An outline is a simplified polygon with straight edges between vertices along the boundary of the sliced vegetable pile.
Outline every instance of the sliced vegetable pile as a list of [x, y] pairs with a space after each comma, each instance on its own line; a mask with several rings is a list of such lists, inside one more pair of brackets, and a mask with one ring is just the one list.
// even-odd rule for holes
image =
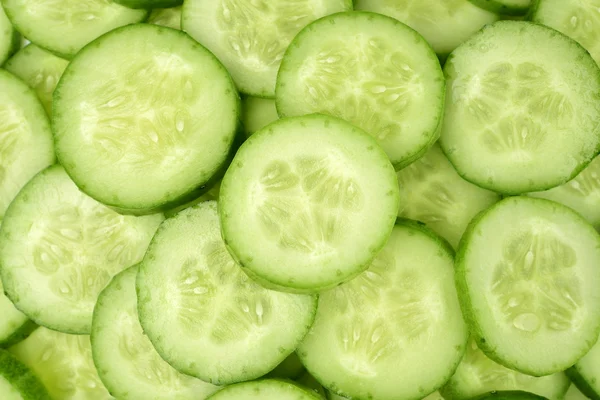
[[0, 0], [0, 400], [317, 400], [563, 400], [600, 399], [600, 99], [600, 0]]

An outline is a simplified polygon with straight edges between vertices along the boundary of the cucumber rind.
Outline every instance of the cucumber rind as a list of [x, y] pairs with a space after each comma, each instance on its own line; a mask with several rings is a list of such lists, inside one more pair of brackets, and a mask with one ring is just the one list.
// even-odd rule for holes
[[31, 370], [6, 350], [0, 349], [0, 378], [3, 378], [9, 382], [19, 393], [23, 398], [23, 400], [52, 400], [45, 388]]
[[18, 343], [26, 338], [39, 326], [30, 320], [27, 320], [19, 327], [15, 330], [8, 336], [0, 340], [0, 348], [7, 348]]

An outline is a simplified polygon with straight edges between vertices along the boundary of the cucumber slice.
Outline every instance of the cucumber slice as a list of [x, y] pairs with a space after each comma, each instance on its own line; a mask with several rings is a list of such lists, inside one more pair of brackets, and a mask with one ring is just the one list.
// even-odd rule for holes
[[522, 391], [501, 391], [499, 392], [495, 391], [483, 395], [478, 397], [472, 400], [549, 400], [544, 397], [539, 396], [534, 394]]
[[532, 0], [469, 0], [474, 4], [486, 10], [497, 13], [501, 14], [510, 15], [525, 15], [529, 9], [532, 4]]
[[53, 123], [58, 158], [77, 185], [91, 197], [124, 213], [145, 214], [165, 210], [195, 199], [228, 163], [238, 124], [239, 98], [234, 85], [224, 68], [213, 55], [183, 32], [155, 25], [137, 24], [117, 29], [99, 39], [80, 53], [69, 65], [55, 92]]
[[0, 350], [0, 398], [3, 400], [51, 400], [48, 393], [36, 376], [32, 373], [30, 369], [19, 361], [11, 354], [5, 350]]
[[15, 303], [16, 307], [38, 324], [64, 332], [81, 334], [90, 332], [93, 308], [99, 293], [115, 274], [141, 260], [152, 236], [163, 219], [162, 215], [139, 217], [125, 216], [118, 214], [80, 192], [60, 166], [56, 165], [43, 171], [28, 183], [11, 204], [7, 212], [0, 231], [0, 273], [7, 296]]
[[115, 3], [111, 0], [1, 0], [6, 13], [17, 30], [35, 44], [67, 59], [71, 58], [84, 46], [100, 36], [118, 27], [142, 21], [146, 18], [147, 14], [146, 10], [133, 10]]
[[5, 63], [4, 68], [27, 83], [36, 93], [48, 115], [51, 115], [52, 109], [52, 96], [55, 88], [69, 62], [33, 44], [29, 44], [18, 52]]
[[547, 200], [525, 197], [508, 197], [479, 215], [470, 225], [462, 240], [457, 257], [457, 284], [464, 313], [479, 347], [491, 358], [507, 367], [530, 375], [541, 376], [564, 370], [573, 364], [587, 352], [597, 339], [600, 328], [600, 293], [597, 289], [600, 284], [600, 270], [597, 263], [600, 258], [600, 235], [579, 215], [567, 207]]
[[316, 292], [333, 287], [363, 272], [385, 243], [394, 225], [399, 203], [398, 187], [395, 172], [385, 154], [372, 137], [345, 121], [328, 116], [314, 115], [282, 119], [269, 125], [251, 137], [241, 146], [223, 180], [221, 186], [219, 205], [223, 236], [230, 252], [249, 275], [269, 288], [300, 293]]
[[529, 193], [528, 196], [543, 198], [555, 201], [570, 207], [579, 213], [598, 230], [600, 230], [600, 157], [596, 157], [589, 165], [572, 180], [560, 186], [546, 191]]
[[47, 116], [35, 93], [24, 83], [12, 74], [0, 69], [0, 212], [0, 224], [8, 206], [25, 184], [38, 172], [55, 162], [52, 134]]
[[92, 354], [89, 335], [70, 335], [39, 327], [27, 339], [8, 349], [16, 358], [31, 369], [44, 385], [53, 400], [114, 400], [102, 383], [98, 375], [92, 359]]
[[600, 343], [596, 343], [585, 356], [578, 360], [576, 364], [567, 370], [568, 375], [576, 386], [583, 394], [592, 399], [600, 399]]
[[37, 325], [29, 320], [26, 315], [17, 310], [12, 302], [6, 297], [1, 281], [0, 282], [0, 314], [3, 318], [0, 318], [0, 347], [7, 347], [20, 341], [27, 337], [37, 326]]
[[367, 271], [352, 281], [320, 295], [316, 319], [310, 331], [298, 349], [298, 353], [307, 370], [330, 391], [354, 399], [370, 399], [387, 400], [423, 398], [443, 385], [454, 372], [464, 352], [468, 334], [462, 317], [454, 284], [453, 252], [449, 245], [428, 229], [414, 222], [400, 219], [388, 242]]
[[575, 384], [571, 384], [566, 394], [565, 395], [564, 400], [586, 400], [589, 398], [583, 394], [577, 387]]
[[279, 119], [274, 99], [261, 98], [249, 96], [245, 96], [242, 100], [242, 123], [244, 127], [244, 131], [247, 137], [271, 123]]
[[115, 3], [120, 4], [127, 7], [135, 9], [145, 9], [166, 8], [180, 6], [183, 2], [183, 0], [114, 0]]
[[15, 52], [19, 49], [21, 41], [21, 37], [13, 27], [4, 10], [0, 2], [0, 66]]
[[134, 266], [115, 276], [110, 283], [100, 294], [94, 310], [91, 339], [93, 359], [101, 379], [112, 395], [121, 400], [132, 399], [147, 399], [150, 395], [153, 400], [171, 400], [204, 399], [220, 388], [213, 385], [180, 373], [174, 369], [160, 357], [142, 330], [138, 318], [136, 293], [135, 289], [138, 267]]
[[537, 0], [534, 4], [530, 17], [532, 21], [548, 26], [557, 30], [572, 38], [578, 42], [588, 50], [597, 63], [600, 63], [600, 42], [596, 39], [600, 33], [600, 19], [598, 13], [598, 8], [600, 4], [594, 0]]
[[462, 235], [471, 219], [477, 214], [501, 199], [499, 194], [480, 188], [461, 178], [442, 152], [438, 144], [434, 144], [423, 157], [405, 168], [397, 172], [398, 181], [400, 188], [400, 205], [398, 216], [416, 220], [423, 222], [438, 234], [448, 240], [451, 245], [456, 248]]
[[554, 400], [558, 400], [563, 398], [570, 384], [569, 380], [562, 371], [548, 376], [536, 377], [524, 374], [507, 368], [489, 359], [477, 346], [475, 341], [471, 341], [462, 360], [452, 378], [447, 382], [442, 390], [443, 397], [448, 400], [466, 400], [479, 397], [489, 392], [498, 391], [525, 391]]
[[182, 372], [215, 384], [226, 384], [258, 378], [269, 372], [293, 352], [313, 321], [316, 307], [316, 297], [270, 291], [261, 287], [247, 277], [228, 254], [221, 236], [216, 201], [207, 201], [182, 211], [162, 224], [153, 239], [142, 263], [137, 278], [138, 308], [141, 325], [161, 357]]
[[352, 9], [351, 0], [257, 0], [253, 1], [239, 0], [187, 0], [183, 6], [182, 27], [187, 33], [214, 53], [224, 64], [232, 75], [240, 91], [246, 94], [263, 97], [274, 97], [276, 78], [283, 54], [294, 37], [304, 26], [317, 19], [326, 15]]
[[298, 379], [302, 376], [305, 371], [305, 369], [296, 353], [292, 352], [287, 358], [264, 377], [270, 378], [289, 379]]
[[369, 12], [347, 12], [325, 17], [304, 28], [294, 39], [284, 56], [279, 72], [276, 93], [277, 108], [280, 116], [295, 116], [318, 112], [340, 117], [363, 129], [377, 139], [396, 168], [400, 169], [422, 156], [438, 137], [444, 103], [444, 79], [437, 57], [431, 48], [417, 32], [392, 18]]
[[411, 0], [356, 0], [354, 9], [375, 12], [392, 17], [404, 23], [414, 29], [422, 35], [440, 57], [444, 58], [458, 46], [485, 25], [495, 22], [499, 19], [498, 15], [476, 6], [467, 0], [421, 0], [417, 1]]
[[181, 29], [181, 20], [182, 8], [181, 6], [175, 7], [160, 9], [156, 9], [152, 10], [148, 18], [147, 22], [152, 24], [159, 25], [167, 27], [174, 29]]
[[250, 382], [247, 382], [231, 385], [212, 395], [206, 400], [261, 400], [266, 399], [289, 400], [319, 400], [323, 399], [319, 395], [288, 381], [269, 379]]
[[461, 176], [479, 186], [502, 193], [514, 194], [545, 190], [570, 180], [586, 166], [600, 150], [600, 136], [597, 131], [600, 113], [600, 70], [588, 53], [574, 41], [552, 29], [528, 22], [500, 21], [483, 29], [454, 51], [443, 68], [447, 78], [447, 103], [441, 137], [442, 148]]

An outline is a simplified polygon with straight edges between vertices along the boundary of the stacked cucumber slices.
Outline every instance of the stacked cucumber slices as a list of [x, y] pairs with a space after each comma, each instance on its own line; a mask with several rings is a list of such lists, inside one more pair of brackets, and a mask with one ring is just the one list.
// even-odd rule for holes
[[600, 400], [600, 66], [600, 0], [0, 0], [0, 400]]

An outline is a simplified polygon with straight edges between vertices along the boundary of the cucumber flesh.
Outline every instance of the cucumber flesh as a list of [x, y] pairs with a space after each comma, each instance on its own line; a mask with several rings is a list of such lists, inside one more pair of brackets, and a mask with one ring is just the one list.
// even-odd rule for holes
[[288, 381], [268, 379], [256, 381], [235, 384], [227, 387], [212, 395], [206, 400], [257, 400], [266, 399], [289, 400], [323, 400], [319, 395]]
[[3, 400], [51, 400], [51, 399], [46, 389], [28, 367], [15, 358], [12, 354], [5, 350], [0, 350], [0, 398]]
[[167, 27], [174, 29], [181, 29], [181, 18], [182, 8], [181, 6], [175, 7], [160, 9], [156, 9], [152, 10], [148, 18], [147, 22], [152, 24], [159, 25]]

